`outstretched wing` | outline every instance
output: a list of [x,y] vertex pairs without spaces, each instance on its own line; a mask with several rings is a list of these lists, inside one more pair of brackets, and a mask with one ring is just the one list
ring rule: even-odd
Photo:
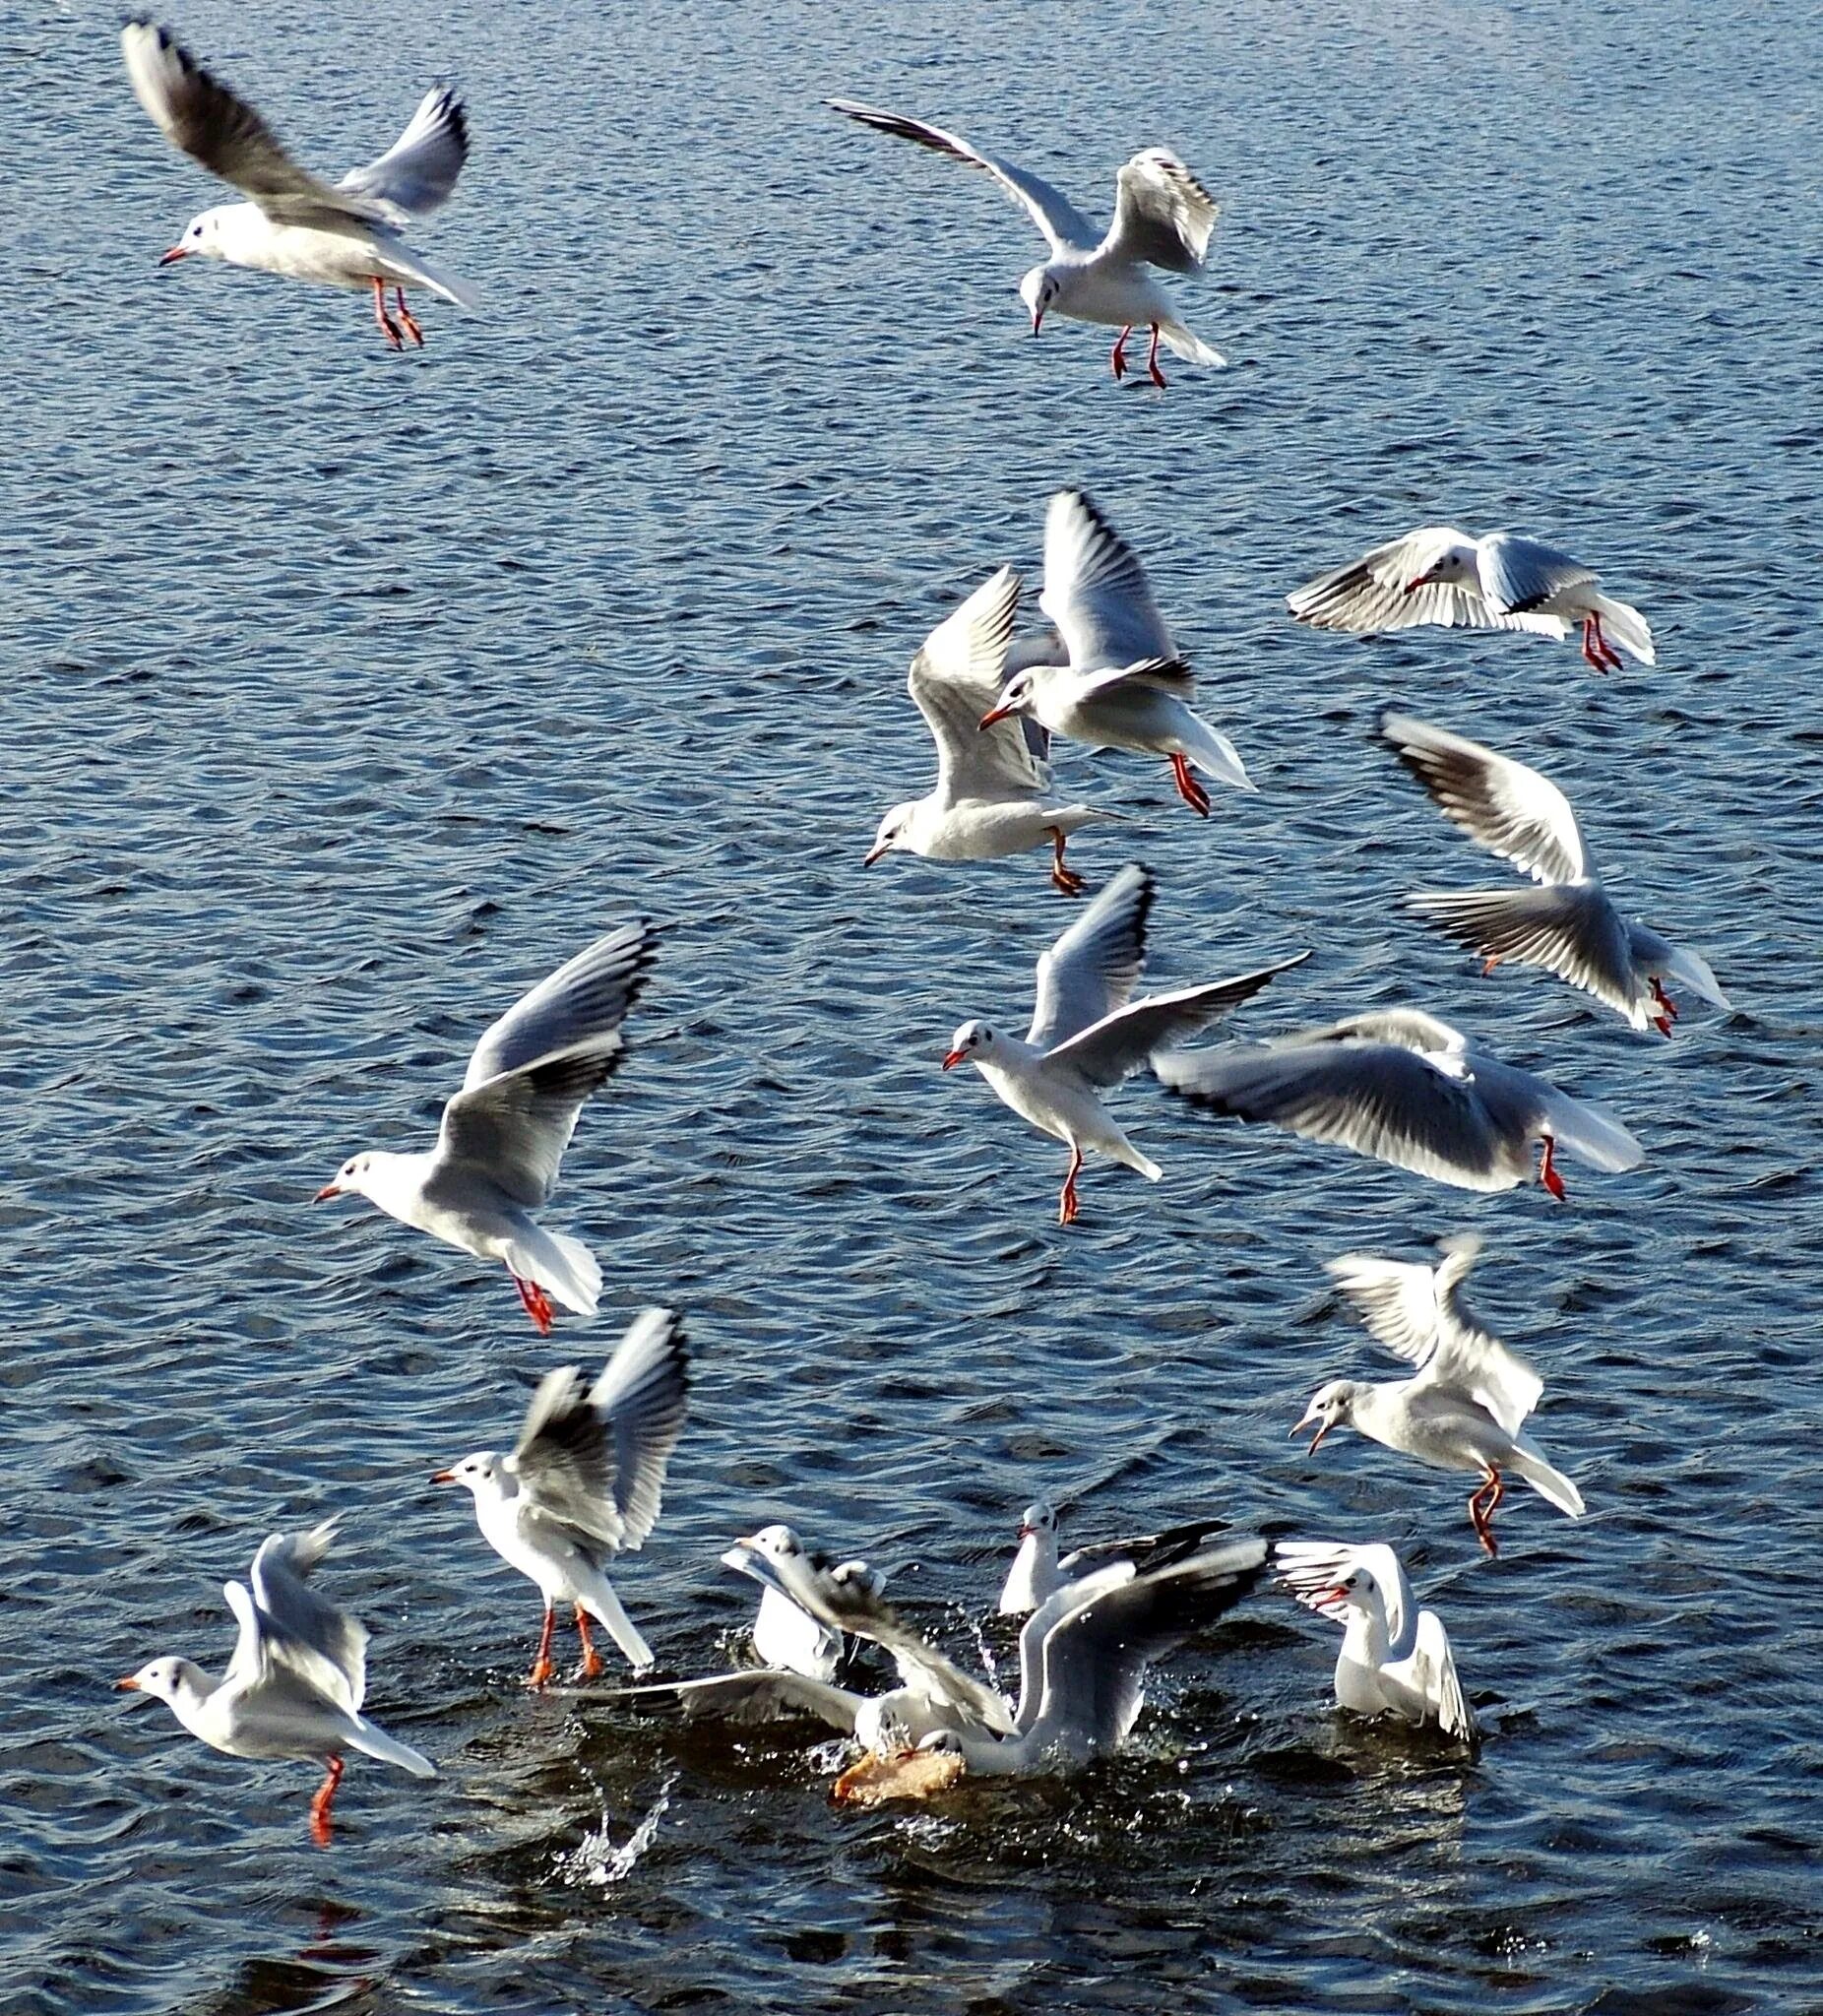
[[1595,583],[1596,575],[1590,568],[1560,550],[1521,535],[1496,532],[1478,541],[1479,572],[1483,594],[1490,608],[1502,617],[1522,614],[1569,587]]
[[809,1715],[844,1732],[851,1732],[863,1698],[833,1685],[780,1669],[758,1669],[676,1682],[665,1682],[609,1690],[599,1698],[618,1700],[668,1699],[690,1720],[709,1717],[738,1724],[758,1724]]
[[1479,845],[1543,884],[1575,881],[1589,874],[1586,850],[1573,810],[1562,792],[1540,773],[1476,742],[1404,714],[1388,711],[1380,717],[1381,733],[1446,815]]
[[1307,951],[1264,969],[1219,982],[1149,997],[1110,1014],[1049,1052],[1054,1061],[1067,1061],[1098,1087],[1112,1087],[1151,1061],[1157,1053],[1207,1028],[1262,990],[1277,976],[1309,958]]
[[1411,1682],[1435,1709],[1442,1732],[1472,1745],[1478,1740],[1479,1731],[1461,1685],[1447,1633],[1435,1612],[1427,1609],[1417,1612],[1415,1646],[1411,1665]]
[[1136,155],[1118,170],[1115,218],[1100,250],[1113,258],[1146,263],[1178,272],[1192,272],[1201,267],[1220,208],[1200,181],[1180,159],[1165,150],[1152,149]]
[[1037,964],[1035,1014],[1026,1041],[1043,1050],[1053,1049],[1128,1004],[1144,964],[1147,922],[1156,892],[1152,871],[1141,864],[1127,864],[1105,886],[1073,925],[1043,954]]
[[336,190],[294,163],[256,109],[209,73],[170,33],[144,15],[135,15],[123,26],[121,51],[138,100],[168,140],[207,169],[239,190],[276,222],[362,235],[386,221],[382,207],[354,190]]
[[470,1062],[463,1090],[444,1106],[439,1150],[451,1161],[472,1166],[527,1209],[542,1205],[550,1195],[583,1103],[611,1076],[623,1052],[622,1021],[639,993],[658,943],[655,932],[643,917],[601,937],[526,995],[484,1033]]
[[452,90],[439,87],[428,92],[398,141],[372,163],[350,170],[341,181],[340,189],[382,205],[401,222],[410,217],[425,217],[443,206],[452,193],[470,147],[465,105]]
[[1044,542],[1044,582],[1038,605],[1060,632],[1072,669],[1081,674],[1133,665],[1142,661],[1175,661],[1178,656],[1169,630],[1156,604],[1145,570],[1132,546],[1115,531],[1091,498],[1079,489],[1054,493],[1047,508]]
[[979,723],[998,703],[1021,588],[1020,576],[1003,566],[928,636],[912,662],[908,682],[910,694],[930,729],[939,755],[939,790],[951,799],[1024,799],[1047,788],[1049,769],[1030,749],[1022,718],[1010,718],[982,728]]
[[1358,559],[1315,578],[1287,598],[1290,613],[1298,620],[1322,629],[1364,635],[1426,625],[1531,631],[1562,639],[1569,627],[1560,617],[1496,610],[1474,584],[1438,583],[1410,586],[1449,545],[1474,543],[1452,527],[1425,527],[1372,549]]
[[884,134],[905,139],[963,163],[988,172],[1008,195],[1024,207],[1056,254],[1069,249],[1089,250],[1096,244],[1096,233],[1064,196],[1041,178],[978,150],[953,134],[930,124],[852,101],[829,98],[828,105],[848,117]]
[[365,1693],[365,1652],[370,1635],[364,1624],[310,1589],[308,1579],[332,1547],[339,1526],[333,1518],[300,1535],[273,1534],[262,1544],[252,1564],[251,1579],[262,1655],[268,1666],[285,1669],[349,1713],[358,1713]]

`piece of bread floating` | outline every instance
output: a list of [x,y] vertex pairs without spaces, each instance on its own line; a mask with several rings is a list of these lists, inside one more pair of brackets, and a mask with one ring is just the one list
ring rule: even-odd
[[836,1801],[874,1805],[897,1799],[926,1799],[952,1787],[965,1773],[965,1760],[954,1751],[923,1751],[912,1749],[885,1759],[871,1752],[838,1778],[832,1791]]

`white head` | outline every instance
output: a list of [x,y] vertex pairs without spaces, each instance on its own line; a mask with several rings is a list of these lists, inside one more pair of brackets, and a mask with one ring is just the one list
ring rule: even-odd
[[404,1206],[421,1178],[425,1157],[385,1151],[369,1151],[351,1157],[341,1166],[333,1180],[316,1192],[313,1201],[320,1202],[346,1195],[360,1195],[395,1217],[404,1215]]
[[322,1202],[344,1195],[367,1195],[369,1179],[376,1158],[367,1152],[346,1161],[334,1178],[317,1192],[313,1201]]
[[1059,279],[1048,265],[1033,268],[1023,276],[1019,288],[1020,294],[1030,314],[1033,334],[1038,335],[1044,315],[1056,302],[1062,290]]
[[1409,572],[1404,587],[1407,595],[1428,585],[1478,586],[1478,557],[1476,545],[1449,528],[1434,528],[1414,536],[1417,543],[1408,566]]
[[1314,1423],[1319,1424],[1309,1446],[1313,1454],[1333,1427],[1352,1423],[1354,1399],[1360,1389],[1356,1381],[1339,1380],[1327,1383],[1314,1394],[1303,1416],[1289,1432],[1293,1436]]
[[220,259],[225,258],[226,221],[230,214],[248,207],[224,205],[200,213],[190,220],[177,242],[158,259],[157,266],[165,267],[192,255]]
[[829,1572],[828,1581],[839,1589],[855,1591],[874,1598],[882,1596],[886,1580],[884,1572],[873,1569],[863,1560],[850,1560],[840,1563]]
[[1002,688],[997,705],[983,717],[978,725],[983,729],[1007,718],[1033,713],[1037,698],[1037,677],[1034,669],[1028,668],[1017,672]]
[[990,1061],[999,1053],[1000,1040],[990,1026],[977,1020],[962,1024],[953,1035],[950,1048],[940,1067],[946,1072],[959,1064],[972,1061],[979,1064]]
[[1054,1535],[1057,1524],[1057,1514],[1049,1502],[1040,1500],[1029,1504],[1022,1514],[1018,1533],[1021,1540]]
[[802,1543],[791,1528],[782,1523],[773,1523],[740,1541],[736,1544],[774,1559],[801,1558],[805,1552]]
[[144,1692],[176,1707],[180,1699],[197,1700],[211,1692],[209,1677],[189,1660],[168,1655],[149,1663],[133,1674],[115,1682],[116,1690]]
[[461,1484],[469,1488],[477,1500],[484,1494],[492,1496],[515,1495],[517,1490],[516,1480],[500,1456],[496,1452],[482,1451],[469,1456],[449,1468],[434,1473],[429,1481],[439,1484]]
[[916,851],[911,844],[912,831],[919,806],[919,801],[908,801],[894,807],[886,813],[879,826],[873,847],[863,858],[862,866],[870,866],[894,850]]

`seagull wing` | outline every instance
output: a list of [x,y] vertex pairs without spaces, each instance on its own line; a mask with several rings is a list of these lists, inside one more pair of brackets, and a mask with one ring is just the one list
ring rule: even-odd
[[948,799],[1026,799],[1047,788],[1049,769],[1030,748],[1021,719],[1010,718],[982,729],[981,719],[997,705],[1021,589],[1020,577],[1004,566],[927,636],[912,663],[907,686],[931,731],[938,751],[940,792]]
[[1042,955],[1037,964],[1035,1014],[1026,1041],[1044,1051],[1052,1050],[1126,1006],[1138,981],[1145,958],[1146,928],[1157,886],[1149,868],[1129,863],[1109,881],[1071,927]]
[[810,1715],[845,1732],[851,1732],[864,1697],[782,1669],[757,1669],[675,1682],[665,1682],[609,1690],[602,1698],[617,1700],[664,1698],[674,1701],[687,1719],[712,1718],[739,1724],[758,1724]]
[[1446,545],[1474,543],[1452,527],[1425,527],[1375,548],[1358,559],[1313,579],[1287,598],[1292,616],[1317,628],[1363,635],[1426,625],[1531,631],[1561,639],[1569,626],[1559,617],[1495,609],[1476,587],[1437,582],[1411,589],[1408,584],[1431,565]]
[[337,1538],[338,1522],[331,1519],[302,1534],[273,1534],[263,1543],[252,1563],[251,1578],[262,1655],[268,1669],[283,1669],[352,1715],[359,1712],[365,1694],[365,1654],[370,1635],[364,1624],[310,1589],[308,1580]]
[[1311,955],[1304,952],[1266,968],[1219,982],[1149,997],[1111,1013],[1049,1051],[1052,1059],[1070,1064],[1092,1084],[1110,1088],[1150,1062],[1156,1054],[1208,1027],[1263,989],[1278,975],[1300,964]]
[[1494,533],[1477,541],[1478,568],[1482,591],[1488,606],[1498,615],[1509,616],[1526,613],[1567,588],[1596,582],[1596,573],[1570,555],[1536,539],[1509,533]]
[[1086,674],[1148,661],[1173,661],[1178,657],[1170,633],[1156,604],[1144,567],[1132,546],[1114,530],[1091,498],[1079,489],[1054,493],[1047,508],[1044,542],[1044,580],[1039,605],[1061,634],[1073,671]]
[[603,936],[532,990],[485,1032],[471,1060],[463,1090],[444,1106],[439,1150],[446,1160],[475,1167],[516,1202],[533,1209],[548,1201],[583,1103],[613,1074],[624,1049],[621,1024],[639,992],[658,942],[648,922],[642,918]]
[[910,141],[965,164],[984,170],[1027,212],[1056,254],[1070,249],[1087,250],[1096,244],[1097,234],[1064,196],[1041,178],[976,149],[955,135],[924,122],[849,100],[829,99],[829,107],[874,130]]
[[1195,272],[1204,261],[1211,232],[1220,213],[1218,205],[1192,171],[1170,152],[1155,149],[1136,154],[1117,173],[1117,196],[1114,220],[1100,250],[1108,257],[1183,272]]
[[338,188],[385,207],[397,222],[434,213],[449,200],[469,152],[469,137],[465,105],[454,92],[437,87],[426,94],[399,140],[372,163],[348,171]]
[[210,74],[170,33],[145,16],[135,16],[122,29],[122,52],[131,83],[142,105],[170,143],[254,202],[274,222],[364,236],[387,221],[379,204],[350,189],[336,190],[295,164],[256,109]]
[[1446,816],[1482,847],[1543,884],[1577,881],[1590,873],[1585,846],[1572,808],[1562,792],[1541,774],[1477,743],[1406,715],[1388,711],[1381,716],[1380,730],[1407,768],[1417,778]]
[[1461,1686],[1448,1635],[1435,1612],[1425,1608],[1416,1614],[1415,1647],[1410,1662],[1411,1683],[1435,1710],[1442,1732],[1472,1745],[1478,1740],[1478,1728]]

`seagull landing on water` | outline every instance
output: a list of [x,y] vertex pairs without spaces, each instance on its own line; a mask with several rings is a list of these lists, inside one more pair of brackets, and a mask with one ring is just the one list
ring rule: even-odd
[[1016,1554],[997,1603],[1000,1615],[1028,1615],[1064,1586],[1099,1570],[1116,1558],[1130,1560],[1140,1572],[1176,1561],[1207,1544],[1212,1537],[1226,1531],[1226,1523],[1219,1520],[1191,1522],[1154,1534],[1088,1544],[1058,1557],[1058,1512],[1045,1500],[1028,1504],[1021,1517]]
[[1193,711],[1194,673],[1176,651],[1137,554],[1084,492],[1067,490],[1052,496],[1046,515],[1042,609],[1056,627],[1056,641],[1033,640],[1018,648],[1023,663],[979,724],[984,733],[1011,716],[1022,716],[1049,732],[1095,748],[1115,748],[1168,757],[1177,792],[1194,812],[1207,818],[1212,802],[1192,773],[1191,765],[1238,790],[1255,790],[1233,743]]
[[862,865],[870,866],[895,850],[940,860],[985,860],[1051,845],[1051,882],[1064,895],[1080,895],[1086,884],[1064,862],[1066,839],[1088,823],[1120,816],[1084,804],[1057,800],[1050,792],[1050,771],[1043,754],[1048,738],[1037,724],[1011,723],[984,729],[978,725],[984,711],[997,707],[1021,584],[1013,569],[1002,567],[927,637],[912,662],[907,686],[936,742],[939,765],[937,788],[924,798],[900,804],[886,814]]
[[1343,1255],[1328,1268],[1379,1344],[1418,1367],[1410,1380],[1373,1384],[1339,1379],[1319,1388],[1290,1434],[1314,1425],[1312,1453],[1339,1424],[1434,1467],[1480,1474],[1481,1481],[1469,1500],[1470,1517],[1480,1544],[1491,1559],[1498,1551],[1489,1521],[1504,1498],[1503,1473],[1510,1471],[1572,1519],[1582,1517],[1585,1504],[1575,1483],[1552,1467],[1522,1427],[1542,1395],[1542,1381],[1533,1367],[1477,1326],[1460,1305],[1459,1291],[1482,1245],[1478,1236],[1459,1235],[1439,1242],[1443,1258],[1434,1266],[1394,1262],[1364,1254]]
[[1050,246],[1050,259],[1026,274],[1019,286],[1037,336],[1047,313],[1120,329],[1109,358],[1112,375],[1119,381],[1128,369],[1125,345],[1134,327],[1149,327],[1152,336],[1147,371],[1154,386],[1166,385],[1157,359],[1161,341],[1176,355],[1201,365],[1221,367],[1226,360],[1177,320],[1170,298],[1146,270],[1149,266],[1185,274],[1200,271],[1220,209],[1183,161],[1161,148],[1136,154],[1118,172],[1115,220],[1106,233],[1099,233],[1053,186],[933,125],[850,101],[831,98],[830,107],[874,130],[907,140],[988,173],[1013,200],[1023,205]]
[[557,1367],[540,1381],[512,1453],[479,1452],[431,1477],[432,1483],[465,1485],[471,1491],[479,1531],[500,1556],[540,1587],[545,1606],[537,1656],[527,1685],[542,1688],[555,1672],[550,1654],[558,1603],[572,1604],[588,1679],[603,1670],[587,1629],[590,1615],[608,1631],[637,1671],[651,1666],[654,1657],[602,1572],[609,1557],[640,1548],[659,1517],[665,1470],[685,1422],[689,1356],[679,1320],[667,1310],[646,1310],[634,1321],[594,1385],[586,1389],[577,1366]]
[[238,1625],[237,1642],[222,1677],[214,1679],[186,1658],[160,1657],[115,1684],[119,1689],[146,1693],[164,1701],[187,1731],[219,1752],[247,1760],[322,1761],[329,1773],[311,1804],[312,1834],[320,1847],[331,1843],[331,1806],[345,1769],[343,1752],[353,1749],[426,1779],[437,1775],[432,1762],[387,1734],[363,1715],[367,1628],[309,1588],[309,1578],[336,1539],[337,1523],[332,1519],[303,1534],[270,1536],[259,1548],[251,1568],[251,1589],[236,1581],[222,1587]]
[[[388,152],[332,187],[294,164],[256,110],[209,74],[164,29],[138,15],[122,29],[122,49],[130,80],[143,107],[171,143],[253,200],[210,209],[193,219],[159,265],[197,256],[356,291],[371,287],[376,322],[393,349],[425,340],[403,292],[407,284],[425,286],[461,307],[473,308],[477,298],[467,284],[437,270],[404,242],[404,226],[440,209],[452,193],[470,146],[464,104],[452,92],[439,88],[427,94],[401,137]],[[396,319],[385,303],[389,286],[396,302]]]
[[1730,1006],[1706,961],[1620,914],[1592,869],[1574,812],[1561,791],[1542,775],[1482,745],[1404,715],[1390,712],[1381,716],[1381,733],[1446,815],[1479,845],[1532,876],[1537,888],[1410,894],[1406,907],[1482,958],[1484,977],[1504,962],[1541,967],[1621,1013],[1636,1031],[1653,1026],[1668,1039],[1679,1010],[1663,983],[1667,977],[1725,1012]]
[[1450,527],[1423,527],[1309,583],[1287,598],[1293,617],[1319,628],[1367,635],[1423,625],[1532,631],[1561,640],[1580,624],[1584,659],[1598,671],[1621,668],[1615,643],[1648,666],[1657,662],[1650,630],[1639,610],[1597,592],[1597,574],[1571,556],[1540,541],[1510,533],[1494,533],[1477,539]]
[[658,940],[643,917],[601,937],[526,995],[484,1033],[470,1062],[463,1088],[445,1106],[436,1148],[413,1154],[373,1151],[355,1156],[315,1195],[318,1202],[348,1194],[362,1195],[388,1215],[485,1260],[506,1265],[534,1326],[546,1335],[555,1319],[551,1298],[577,1314],[597,1312],[601,1271],[586,1245],[536,1225],[531,1213],[548,1202],[582,1106],[612,1075],[625,1049],[620,1028],[640,989]]
[[1300,1604],[1342,1624],[1345,1634],[1334,1676],[1337,1706],[1367,1717],[1388,1713],[1414,1725],[1435,1724],[1443,1732],[1473,1746],[1477,1738],[1477,1725],[1460,1684],[1448,1636],[1436,1612],[1419,1607],[1398,1552],[1386,1544],[1350,1545],[1325,1542],[1284,1542],[1274,1546],[1273,1567]]
[[1147,923],[1157,886],[1149,868],[1135,864],[1123,868],[1037,963],[1035,1016],[1024,1040],[976,1019],[958,1027],[941,1067],[947,1071],[964,1062],[974,1064],[1004,1103],[1045,1133],[1069,1144],[1071,1160],[1059,1203],[1059,1224],[1070,1225],[1078,1216],[1077,1180],[1087,1152],[1100,1152],[1157,1182],[1163,1171],[1133,1146],[1105,1108],[1101,1098],[1170,1045],[1204,1029],[1310,955],[1303,953],[1243,976],[1132,1001],[1145,958]]

